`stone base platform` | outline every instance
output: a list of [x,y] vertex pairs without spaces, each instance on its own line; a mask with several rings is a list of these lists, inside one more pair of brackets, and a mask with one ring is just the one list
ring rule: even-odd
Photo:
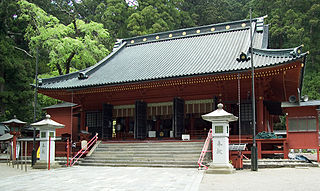
[[[35,165],[32,167],[35,169],[48,169],[48,163],[43,161],[37,161]],[[51,162],[50,165],[50,169],[61,168],[61,165],[57,162]]]
[[217,164],[209,163],[209,165],[210,165],[206,171],[207,174],[231,174],[235,172],[235,170],[231,164]]

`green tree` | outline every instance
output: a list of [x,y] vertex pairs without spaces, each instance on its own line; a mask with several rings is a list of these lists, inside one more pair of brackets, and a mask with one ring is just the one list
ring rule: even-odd
[[128,7],[124,0],[102,0],[98,1],[94,0],[85,0],[80,4],[78,4],[79,8],[77,9],[82,16],[87,19],[95,21],[103,24],[105,28],[109,30],[111,36],[114,40],[117,38],[124,38],[128,37],[127,21],[129,16],[134,12],[134,9]]
[[191,16],[185,11],[181,9],[183,2],[182,0],[169,1],[165,0],[150,0],[146,1],[140,1],[138,9],[133,12],[128,19],[128,25],[127,25],[129,32],[130,36],[144,35],[147,34],[177,29],[179,28],[186,27],[195,26],[195,24],[191,18]]
[[85,23],[84,21],[75,18],[69,25],[62,24],[56,17],[49,15],[43,10],[34,4],[24,1],[20,1],[19,4],[21,9],[21,13],[19,19],[28,23],[26,30],[25,37],[29,42],[29,47],[34,53],[37,48],[41,48],[46,51],[49,57],[49,62],[48,64],[52,70],[58,70],[60,75],[69,73],[71,68],[75,68],[79,70],[90,66],[96,63],[110,53],[107,47],[110,47],[109,34],[106,29],[104,29],[102,24],[94,22]]
[[185,0],[181,8],[189,13],[196,24],[197,25],[205,25],[218,23],[243,19],[247,15],[247,11],[243,8],[249,0]]
[[31,55],[26,51],[27,47],[23,37],[22,29],[26,26],[19,22],[16,15],[18,8],[16,1],[2,0],[0,3],[0,76],[0,121],[7,120],[11,118],[15,115],[19,118],[25,121],[32,121],[32,104],[33,92],[30,85],[32,82],[33,65]]
[[252,7],[255,15],[268,15],[267,22],[270,23],[270,35],[269,48],[286,48],[293,47],[304,44],[304,51],[310,51],[310,53],[307,57],[306,69],[303,87],[303,94],[307,94],[312,99],[320,99],[320,84],[318,76],[320,76],[320,53],[319,49],[320,43],[320,28],[319,24],[320,12],[320,0],[274,0],[270,1],[264,0],[251,0],[246,7]]

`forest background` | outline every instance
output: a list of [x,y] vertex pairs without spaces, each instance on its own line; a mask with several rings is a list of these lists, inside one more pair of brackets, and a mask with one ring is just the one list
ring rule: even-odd
[[[254,18],[268,15],[265,22],[270,24],[269,48],[290,48],[304,44],[304,51],[308,51],[305,75],[302,93],[308,95],[310,99],[320,99],[320,0],[138,0],[139,6],[129,7],[125,0],[19,0],[0,0],[0,121],[8,120],[15,115],[20,119],[29,122],[33,121],[34,90],[31,86],[35,81],[36,56],[39,52],[39,78],[43,78],[66,74],[70,72],[83,69],[96,63],[110,53],[117,39],[177,29],[237,20],[249,19],[249,9],[252,8]],[[37,112],[38,119],[42,118],[41,108],[58,102],[43,95],[38,95],[38,103]]]

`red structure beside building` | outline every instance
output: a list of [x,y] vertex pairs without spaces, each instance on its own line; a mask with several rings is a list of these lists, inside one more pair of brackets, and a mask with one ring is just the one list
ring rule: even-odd
[[287,117],[286,119],[287,133],[287,149],[317,149],[317,160],[319,163],[319,115],[320,101],[306,101],[308,102],[288,103],[283,103],[282,106],[283,107]]

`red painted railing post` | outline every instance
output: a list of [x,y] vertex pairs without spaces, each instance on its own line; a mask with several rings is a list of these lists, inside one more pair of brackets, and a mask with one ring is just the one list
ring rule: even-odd
[[66,145],[67,149],[67,163],[66,165],[68,168],[69,164],[69,151],[70,153],[69,148],[69,137],[67,140],[67,147]]
[[[205,142],[202,150],[198,161],[199,169],[203,167],[205,167],[207,169],[208,167],[203,164],[202,163],[207,152],[208,152],[208,148],[211,140],[212,138],[212,129],[210,129],[208,133],[208,135]],[[213,148],[212,146],[211,152],[213,152]]]
[[79,159],[93,144],[97,142],[98,138],[98,133],[96,133],[96,135],[79,151],[77,153],[70,161],[70,166],[73,166]]
[[50,170],[50,159],[51,145],[51,137],[49,134],[49,152],[48,157],[49,155],[48,162],[48,170]]

